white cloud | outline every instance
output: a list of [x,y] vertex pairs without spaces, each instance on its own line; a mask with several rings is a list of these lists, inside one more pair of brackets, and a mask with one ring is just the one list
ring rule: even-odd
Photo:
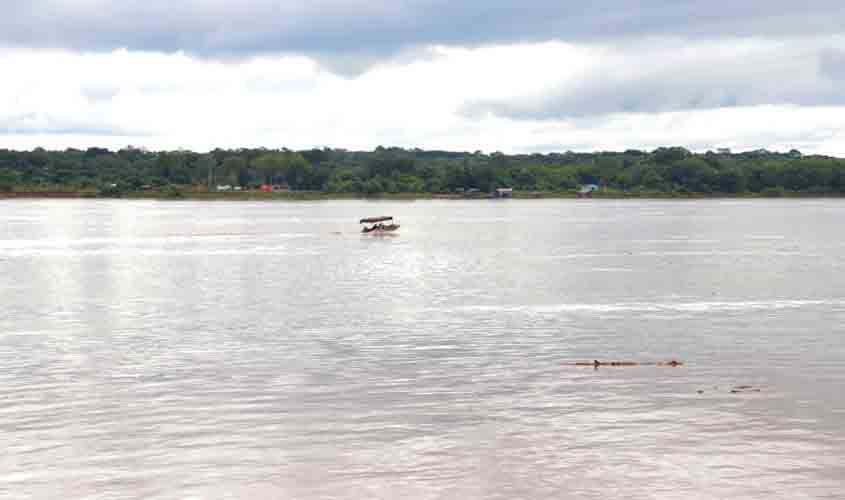
[[[663,145],[684,145],[698,150],[720,146],[751,149],[762,147],[843,154],[844,111],[834,106],[760,105],[698,111],[665,111],[622,114],[612,112],[593,118],[469,117],[462,112],[469,101],[515,102],[527,95],[538,95],[562,83],[594,78],[603,61],[618,61],[622,73],[639,71],[623,64],[612,48],[556,43],[493,46],[474,49],[439,46],[425,48],[426,57],[386,62],[355,78],[342,78],[324,70],[315,60],[301,56],[269,56],[233,62],[217,62],[181,54],[148,53],[119,50],[107,53],[85,53],[15,49],[0,51],[0,67],[13,68],[15,77],[0,79],[0,147],[31,148],[38,146],[53,148],[101,146],[116,148],[131,144],[154,149],[236,147],[257,146],[303,148],[324,146],[366,149],[384,145],[438,149],[520,152],[600,149],[651,148]],[[702,59],[712,57],[702,44]]]

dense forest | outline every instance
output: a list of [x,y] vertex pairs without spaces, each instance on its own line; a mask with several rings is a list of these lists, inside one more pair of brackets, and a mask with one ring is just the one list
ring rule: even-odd
[[489,192],[499,187],[513,187],[516,191],[559,193],[575,192],[582,184],[597,184],[605,193],[656,194],[762,194],[805,193],[828,194],[845,193],[845,160],[826,156],[804,156],[799,152],[777,153],[761,150],[734,154],[725,150],[698,154],[679,147],[660,148],[650,152],[642,151],[508,155],[499,153],[431,151],[382,147],[366,152],[331,149],[315,149],[303,151],[260,149],[215,150],[205,154],[185,151],[152,152],[131,146],[117,151],[97,148],[50,151],[39,149],[31,151],[0,150],[0,192],[83,191],[115,196],[146,191],[169,193],[214,189],[221,185],[255,189],[262,184],[288,185],[291,190],[365,194],[402,193]]

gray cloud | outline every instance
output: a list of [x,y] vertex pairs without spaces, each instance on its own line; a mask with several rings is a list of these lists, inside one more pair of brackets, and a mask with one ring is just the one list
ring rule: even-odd
[[464,106],[463,113],[471,118],[490,114],[513,119],[540,120],[577,119],[581,121],[611,113],[648,113],[787,104],[803,106],[845,105],[845,92],[838,81],[845,77],[845,52],[833,48],[818,49],[818,40],[804,43],[788,44],[777,42],[762,42],[745,46],[732,46],[729,42],[692,44],[673,46],[642,44],[615,51],[601,59],[585,74],[562,81],[541,93],[513,98],[470,102]]
[[840,50],[829,48],[821,52],[820,59],[820,72],[826,77],[832,80],[845,80],[845,50]]
[[342,71],[353,72],[402,51],[430,44],[471,46],[489,44],[557,40],[581,43],[610,43],[628,38],[667,36],[715,38],[745,36],[780,37],[840,33],[845,21],[841,0],[817,0],[809,4],[787,0],[712,0],[708,2],[675,0],[636,2],[628,0],[596,0],[592,2],[569,2],[558,0],[464,0],[410,0],[403,2],[384,0],[314,0],[310,1],[244,0],[225,2],[217,0],[148,0],[141,2],[59,0],[0,1],[0,45],[15,47],[44,47],[91,51],[122,49],[171,52],[178,51],[215,58],[240,57],[271,53],[296,53],[312,56]]

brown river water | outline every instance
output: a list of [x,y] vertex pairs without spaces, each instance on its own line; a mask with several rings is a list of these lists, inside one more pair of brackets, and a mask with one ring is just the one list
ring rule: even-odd
[[[289,499],[840,499],[845,485],[845,200],[733,200],[667,201],[537,200],[378,202],[176,202],[81,200],[6,200],[0,210],[0,499],[188,499],[268,498]],[[396,236],[360,235],[359,217],[393,214],[402,226]],[[681,360],[684,366],[574,366],[592,360],[642,362]]]

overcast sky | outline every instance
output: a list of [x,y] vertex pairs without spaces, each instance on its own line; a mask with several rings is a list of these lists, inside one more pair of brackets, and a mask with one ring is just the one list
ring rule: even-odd
[[563,0],[237,0],[0,0],[0,147],[21,149],[135,145],[158,149],[266,146],[298,149],[325,146],[367,150],[379,145],[436,149],[529,152],[612,150],[678,145],[700,151],[715,148],[791,150],[845,156],[845,1],[781,0],[640,1],[620,0],[567,1]]

